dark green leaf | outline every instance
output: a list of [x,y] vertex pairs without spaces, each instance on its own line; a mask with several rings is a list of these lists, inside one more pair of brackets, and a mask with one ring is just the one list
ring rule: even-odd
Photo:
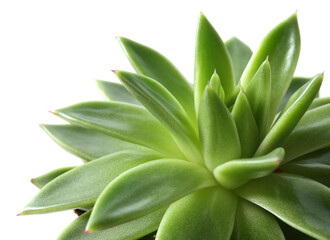
[[314,100],[310,106],[309,110],[311,110],[318,107],[325,105],[330,103],[330,97],[326,97],[324,98],[320,98],[314,99]]

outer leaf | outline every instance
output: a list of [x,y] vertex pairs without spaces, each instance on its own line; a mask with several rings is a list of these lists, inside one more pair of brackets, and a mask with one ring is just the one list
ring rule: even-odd
[[173,156],[182,157],[182,155],[169,133],[149,112],[141,107],[123,103],[115,102],[85,102],[60,109],[55,111],[55,114],[70,122],[81,125],[90,129],[95,130],[126,141],[148,147],[169,156]]
[[195,69],[194,80],[195,94],[194,92],[195,100],[195,109],[198,114],[199,104],[200,100],[203,94],[204,90],[214,71],[216,71],[220,78],[226,95],[229,99],[233,93],[234,87],[234,75],[233,68],[230,57],[229,53],[221,39],[214,28],[203,14],[201,12],[199,20],[197,34],[197,38],[195,54]]
[[281,169],[285,172],[300,175],[309,178],[313,179],[329,187],[330,187],[330,147],[324,149],[305,155],[289,163],[282,166]]
[[53,170],[47,173],[35,178],[32,178],[31,181],[34,185],[41,189],[43,187],[48,183],[50,182],[59,176],[71,170],[76,167],[63,167],[65,168],[61,168]]
[[249,83],[257,71],[259,67],[266,58],[269,57],[269,61],[272,69],[271,76],[272,81],[271,84],[271,102],[269,119],[273,119],[276,114],[279,107],[286,92],[289,87],[298,60],[300,49],[300,37],[297,19],[297,15],[293,13],[293,15],[273,29],[264,39],[259,46],[259,48],[252,56],[241,78],[243,89],[246,89]]
[[43,129],[54,141],[66,150],[71,153],[79,157],[80,157],[86,161],[90,161],[97,158],[113,153],[121,151],[128,149],[137,151],[147,149],[143,146],[124,141],[114,137],[104,134],[100,132],[84,128],[79,126],[69,125],[40,125]]
[[237,38],[233,37],[225,42],[225,45],[229,52],[233,63],[235,84],[236,85],[238,84],[242,74],[252,55],[252,51],[251,50],[247,45]]
[[[122,71],[116,71],[116,74],[130,92],[162,123],[164,124],[171,133],[176,142],[188,160],[201,163],[202,159],[198,142],[197,130],[192,124],[179,103],[161,84],[150,78],[144,76]],[[154,131],[149,134],[155,135]]]
[[106,99],[107,99],[111,101],[116,101],[128,103],[137,105],[141,105],[141,103],[130,94],[123,85],[117,83],[99,80],[96,80],[97,84],[100,90]]
[[241,153],[242,151],[241,157],[245,157],[244,158],[253,156],[258,146],[259,142],[259,133],[257,125],[247,98],[243,90],[241,90],[236,100],[235,104],[231,113],[234,120],[235,121],[239,136],[241,148]]
[[311,110],[318,107],[325,105],[330,103],[330,97],[327,97],[323,98],[318,98],[314,100],[310,106],[309,110]]
[[256,154],[257,156],[262,155],[281,145],[282,142],[288,137],[291,132],[296,126],[301,118],[307,110],[310,105],[318,92],[321,85],[324,76],[320,74],[307,83],[293,94],[282,111],[280,115],[262,142],[257,150]]
[[254,158],[246,159],[235,160],[229,161],[215,168],[213,172],[215,177],[221,185],[229,189],[233,189],[238,187],[246,183],[252,179],[254,179],[266,176],[273,172],[279,165],[284,156],[284,150],[281,148],[279,148],[264,156]]
[[241,199],[238,201],[236,213],[235,222],[233,233],[230,240],[254,240],[258,239],[277,240],[286,240],[274,216],[269,213],[256,205],[247,201]]
[[147,153],[129,152],[121,152],[106,156],[78,167],[58,177],[41,189],[40,191],[24,209],[22,213],[24,215],[51,212],[83,207],[89,207],[93,205],[100,194],[108,184],[110,182],[119,175],[129,169],[151,160],[159,158],[157,155],[148,155]]
[[204,160],[207,167],[212,171],[217,166],[229,160],[239,158],[241,154],[241,149],[239,137],[235,123],[231,115],[226,106],[217,95],[213,88],[208,86],[206,88],[200,103],[200,107],[198,115],[200,138],[204,156]]
[[290,85],[284,97],[284,98],[281,103],[280,110],[282,110],[288,101],[291,96],[301,87],[313,78],[296,77],[293,77]]
[[329,226],[330,222],[330,189],[323,185],[314,181],[296,176],[282,173],[275,174],[272,174],[264,178],[254,180],[243,186],[235,191],[238,195],[262,207],[275,215],[283,221],[301,231],[315,238],[325,240],[330,238],[330,230]]
[[229,239],[234,225],[237,197],[230,192],[220,187],[215,187],[197,191],[179,200],[171,205],[164,216],[156,236],[156,240],[178,239],[185,240],[217,239],[222,240]]
[[271,71],[268,59],[266,59],[261,65],[256,73],[247,87],[246,91],[246,95],[250,104],[253,113],[258,127],[259,127],[260,138],[262,139],[265,135],[271,122],[269,122],[269,117],[271,90]]
[[194,99],[193,90],[190,84],[184,77],[169,60],[155,50],[133,41],[120,36],[119,41],[125,52],[127,56],[137,73],[147,76],[155,80],[165,87],[180,103],[192,121],[196,123],[196,118],[193,99]]
[[85,235],[83,234],[85,230],[91,211],[87,212],[79,217],[68,226],[60,235],[57,240],[106,240],[123,240],[121,239],[130,240],[134,240],[144,236],[149,233],[153,232],[157,229],[162,218],[167,208],[167,207],[158,210],[142,217],[133,220],[113,227],[105,230]]
[[286,153],[285,161],[289,161],[298,157],[317,150],[326,147],[330,145],[330,104],[328,104],[309,111],[304,115],[296,127],[285,142],[284,141],[283,148],[285,149]]
[[163,159],[144,164],[128,171],[121,175],[108,185],[98,199],[96,203],[87,227],[88,231],[95,231],[104,229],[108,227],[123,223],[132,219],[142,216],[159,208],[167,205],[194,191],[217,184],[210,173],[205,169],[196,164],[180,160],[168,159]]
[[290,240],[291,239],[308,240],[315,240],[315,238],[313,238],[307,235],[292,227],[288,225],[279,219],[277,219],[278,222],[286,238],[286,239]]

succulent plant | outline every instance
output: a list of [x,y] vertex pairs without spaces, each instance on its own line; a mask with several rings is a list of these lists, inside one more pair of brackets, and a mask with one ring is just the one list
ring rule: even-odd
[[56,115],[67,121],[68,125],[41,125],[51,138],[66,150],[82,158],[86,164],[58,169],[31,180],[41,190],[23,210],[22,215],[45,213],[71,209],[75,209],[80,216],[62,232],[58,239],[62,240],[83,239],[111,239],[204,240],[229,239],[233,240],[286,239],[330,239],[330,98],[319,98],[318,93],[324,74],[318,74],[310,78],[293,77],[300,50],[300,37],[296,14],[292,15],[269,32],[255,52],[237,38],[233,38],[224,43],[205,16],[201,13],[198,25],[195,64],[194,86],[188,82],[169,60],[154,50],[126,38],[117,38],[137,73],[114,71],[122,84],[101,81],[97,82],[103,94],[110,101],[84,102],[54,111]]

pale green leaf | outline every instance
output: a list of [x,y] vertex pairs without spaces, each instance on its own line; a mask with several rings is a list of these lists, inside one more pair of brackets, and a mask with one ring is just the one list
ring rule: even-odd
[[291,226],[311,236],[321,240],[326,240],[330,238],[330,189],[327,187],[315,181],[293,175],[281,173],[276,173],[260,179],[251,181],[247,184],[234,191],[238,194],[238,195],[256,204],[270,212]]
[[260,141],[259,138],[259,131],[254,116],[247,98],[243,90],[241,90],[237,98],[231,113],[234,120],[235,121],[239,136],[241,148],[241,157],[245,158],[253,156],[257,148]]
[[[127,72],[121,71],[116,71],[116,74],[130,92],[162,123],[167,127],[179,147],[188,160],[201,163],[202,159],[198,142],[197,130],[197,126],[193,126],[180,104],[169,91],[156,81],[148,77]],[[156,132],[151,131],[152,136],[156,135]]]
[[64,210],[83,207],[89,207],[93,205],[100,194],[111,181],[119,175],[129,169],[152,160],[159,158],[159,156],[146,153],[132,152],[121,152],[112,154],[82,165],[58,177],[42,188],[38,194],[33,198],[23,210],[22,215],[44,213]]
[[126,90],[124,86],[118,83],[111,82],[99,80],[97,80],[97,85],[105,98],[108,100],[113,101],[123,102],[137,105],[141,105],[141,103],[136,99]]
[[318,98],[314,99],[314,100],[311,105],[310,104],[309,110],[311,110],[318,107],[325,105],[330,103],[330,97],[327,97],[323,98]]
[[177,239],[184,240],[197,240],[206,239],[211,240],[215,239],[220,240],[225,240],[229,239],[234,225],[237,197],[230,192],[220,187],[216,187],[199,190],[183,198],[172,204],[166,212],[161,223],[155,239],[158,240]]
[[290,134],[309,107],[318,92],[321,85],[323,79],[323,75],[319,74],[311,80],[296,91],[290,98],[275,122],[266,136],[261,143],[255,155],[257,156],[262,155],[281,145],[283,142]]
[[289,136],[286,141],[282,145],[286,152],[286,155],[284,161],[289,161],[298,157],[306,154],[326,147],[330,145],[330,103],[317,108],[307,111],[300,121],[296,127]]
[[240,199],[238,202],[236,212],[235,223],[233,233],[230,240],[255,240],[259,239],[272,240],[284,240],[286,239],[283,234],[281,229],[274,216],[258,206],[243,199]]
[[196,123],[196,118],[194,106],[194,102],[193,89],[190,84],[185,78],[168,59],[156,51],[148,47],[133,41],[126,38],[120,37],[119,41],[125,52],[129,60],[137,73],[147,76],[155,80],[165,87],[180,103],[192,121]]
[[217,95],[211,86],[207,86],[201,99],[199,113],[198,111],[199,130],[200,140],[204,156],[204,160],[207,167],[212,171],[217,166],[229,160],[236,159],[241,156],[241,149],[239,137],[235,123],[229,111],[226,106]]
[[230,54],[232,61],[234,72],[235,85],[238,85],[239,82],[242,74],[244,70],[252,55],[252,51],[251,50],[247,45],[237,38],[233,37],[225,42],[225,45]]
[[164,214],[167,208],[165,207],[146,215],[128,222],[98,232],[86,234],[83,234],[90,216],[91,210],[85,213],[70,224],[60,235],[57,240],[110,240],[135,240],[144,236],[156,230],[157,229]]
[[229,189],[233,189],[238,187],[246,183],[252,179],[260,178],[268,175],[274,171],[279,165],[284,156],[284,151],[282,148],[278,148],[268,154],[260,157],[251,158],[247,159],[242,159],[229,161],[219,166],[214,169],[213,173],[218,182],[223,186]]
[[210,172],[196,164],[181,160],[169,159],[163,159],[140,165],[124,173],[110,183],[100,196],[97,201],[88,224],[87,229],[92,232],[104,229],[127,221],[142,216],[159,208],[167,205],[194,191],[211,186],[213,186],[217,184]]
[[201,98],[203,94],[204,90],[214,71],[216,71],[220,78],[226,95],[229,100],[233,92],[234,88],[234,75],[233,68],[230,57],[229,53],[221,39],[214,28],[203,14],[201,12],[198,25],[196,46],[195,53],[194,86],[195,104],[195,108],[198,115],[199,103]]
[[251,80],[264,60],[268,57],[271,68],[271,98],[269,119],[273,119],[284,97],[286,92],[290,85],[291,80],[297,64],[300,50],[300,36],[297,19],[297,15],[293,14],[292,16],[278,25],[264,38],[259,47],[254,53],[251,58],[241,77],[241,82],[244,90],[245,90]]
[[87,128],[101,132],[122,140],[148,147],[164,154],[167,156],[175,156],[179,158],[183,157],[181,152],[176,145],[166,128],[160,123],[145,109],[141,107],[129,104],[116,102],[84,102],[64,108],[55,111],[55,114],[74,124],[78,124]]

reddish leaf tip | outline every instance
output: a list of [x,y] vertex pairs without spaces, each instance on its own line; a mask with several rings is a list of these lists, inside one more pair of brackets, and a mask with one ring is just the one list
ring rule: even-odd
[[29,180],[31,181],[29,182],[34,183],[34,179],[33,178]]
[[281,173],[282,172],[281,168],[278,168],[274,170],[274,173]]
[[116,70],[111,70],[112,72],[116,74]]
[[20,213],[15,216],[24,216],[22,215],[24,214]]
[[90,232],[91,231],[87,230],[82,234],[86,235],[90,233]]
[[279,158],[275,160],[277,161],[275,162],[280,163],[282,159],[280,158]]
[[50,111],[52,110],[48,111],[50,113],[55,114],[54,111]]

